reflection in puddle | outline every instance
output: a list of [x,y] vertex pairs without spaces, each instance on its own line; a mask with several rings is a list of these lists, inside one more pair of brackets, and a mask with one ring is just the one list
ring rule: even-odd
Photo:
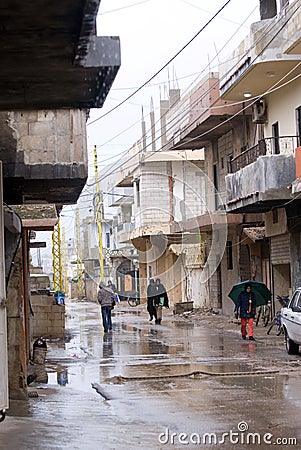
[[183,328],[189,329],[194,328],[194,323],[182,322],[176,322],[175,320],[174,325],[176,326],[174,327]]
[[68,383],[68,372],[66,369],[65,371],[55,372],[48,372],[48,383],[46,384],[54,385],[59,384],[57,385],[66,386]]

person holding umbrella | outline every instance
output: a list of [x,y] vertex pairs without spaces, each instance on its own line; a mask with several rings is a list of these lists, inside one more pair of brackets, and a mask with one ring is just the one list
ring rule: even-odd
[[245,289],[238,296],[234,311],[236,318],[240,317],[241,321],[241,331],[242,339],[246,340],[247,334],[247,327],[248,331],[249,340],[256,341],[253,335],[254,331],[254,327],[253,325],[256,309],[256,301],[254,293],[251,290],[251,286],[249,283],[245,283]]

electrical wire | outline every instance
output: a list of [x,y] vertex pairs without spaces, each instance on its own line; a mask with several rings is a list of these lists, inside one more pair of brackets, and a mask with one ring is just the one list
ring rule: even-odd
[[[233,33],[220,50],[220,52],[225,48],[235,35],[241,27],[245,26],[244,25],[250,17],[254,12],[256,8],[254,8],[251,12],[246,18],[239,26],[237,30]],[[189,92],[192,85],[196,82],[198,78],[200,78],[205,71],[209,67],[210,67],[212,63],[218,56],[217,54],[211,61],[209,61],[206,67],[199,73],[197,78],[187,87],[186,92]],[[102,145],[105,145],[115,139],[115,137],[117,137],[124,133],[122,132],[116,136],[111,139],[104,144]],[[125,130],[124,131],[124,132],[133,127],[137,122]],[[122,153],[126,154],[129,150],[127,149],[120,153],[122,154]],[[199,99],[196,99],[195,104],[199,103]],[[193,106],[194,105],[190,105],[189,110],[190,111]],[[159,122],[160,118],[155,124],[155,125]],[[145,133],[147,134],[150,130],[149,130]],[[173,124],[169,124],[170,127]],[[164,116],[169,112],[163,115]],[[173,105],[171,105],[172,109]],[[158,139],[154,140],[157,141]],[[185,95],[185,90],[184,93]]]
[[[127,162],[134,157],[138,155],[132,155],[134,156],[128,159],[127,158]],[[274,35],[271,40],[272,41],[275,37]],[[278,86],[277,89],[278,89],[282,86]],[[208,131],[207,133],[211,131],[212,130]],[[108,177],[110,174],[107,174]],[[277,85],[279,83],[278,81]],[[227,107],[229,106],[228,104]],[[287,84],[286,82],[285,84]],[[199,102],[199,99],[198,100]],[[150,155],[149,156],[150,158]]]
[[[206,134],[208,134],[218,127],[214,127],[201,135],[197,136],[193,139],[191,141],[199,138],[205,135]],[[275,38],[279,32],[277,29],[278,33],[272,36],[272,37],[267,43],[263,50],[269,46],[270,44]],[[253,46],[254,46],[258,44],[258,42],[254,42],[252,47],[248,48],[246,52],[242,55],[241,60],[245,57]],[[260,40],[264,39],[269,32],[271,31],[268,29],[275,25],[273,22],[267,29],[269,31],[265,33],[266,34],[260,36]],[[247,107],[241,110],[237,113],[225,121],[226,122],[230,120],[234,117],[241,113],[246,108],[250,107],[250,105],[247,106]],[[284,23],[281,28],[282,29],[291,18],[294,14],[297,11],[295,10],[287,19]],[[134,158],[137,154],[129,158],[128,158],[126,162],[127,162]],[[225,76],[234,69],[232,67],[225,75]],[[114,172],[110,171],[112,172],[105,174],[105,175],[109,176]],[[119,165],[116,169],[120,168],[122,164],[126,163],[123,161],[121,165]],[[252,103],[255,103],[258,98],[257,96]],[[205,92],[203,96],[208,95],[208,91],[206,92]],[[200,116],[195,119],[193,123],[198,120]],[[102,178],[98,180],[101,181],[107,177]],[[266,94],[267,93],[262,93],[261,97]],[[259,55],[254,59],[256,60],[259,56]],[[140,152],[144,151],[144,149],[143,148]],[[267,91],[269,93],[273,91]],[[224,123],[222,123],[218,126],[220,126]],[[228,104],[227,106],[232,106]],[[160,137],[156,139],[157,141]],[[199,103],[200,99],[198,99]]]
[[133,4],[122,7],[107,11],[104,11],[98,14],[97,16],[101,16],[107,14],[108,14],[125,9],[130,9],[128,8],[134,7],[139,5],[144,4],[152,0],[144,0]]
[[[223,50],[232,39],[240,28],[244,25],[251,15],[254,13],[255,9],[253,9],[249,15],[247,17],[240,25],[238,29],[231,36],[226,42],[221,49],[220,52]],[[220,79],[219,79],[215,85],[210,88],[210,90],[205,92],[202,97],[195,100],[194,105],[199,103],[199,101],[215,88],[219,83]],[[214,57],[207,65],[202,71],[197,78],[201,76],[216,57]],[[166,132],[168,132],[170,128],[174,126],[171,119],[169,124],[169,128],[167,128]],[[188,112],[190,112],[193,105],[189,104],[189,107],[187,108]],[[190,91],[191,85],[197,80],[194,80],[194,81],[186,90],[188,92]],[[155,142],[161,138],[161,136],[159,136],[159,137],[155,139]],[[168,114],[168,110],[163,116],[163,117]],[[161,120],[161,116],[160,118],[155,124],[159,122]],[[147,135],[147,133],[152,130],[150,128],[146,133]],[[128,149],[123,152],[126,153],[128,152]],[[170,106],[171,109],[174,105],[174,104]],[[185,113],[185,111],[183,111],[183,116]],[[175,121],[178,117],[178,116],[174,119]],[[224,107],[228,107],[230,105],[228,105]],[[231,70],[230,68],[229,71]],[[225,76],[227,75],[226,73]]]
[[166,68],[170,63],[190,45],[199,35],[220,13],[232,0],[227,0],[223,6],[207,21],[205,25],[200,28],[200,29],[185,45],[171,58],[153,75],[136,90],[117,105],[96,119],[87,124],[88,126],[96,122],[105,117],[118,108],[134,96],[148,84],[152,80]]

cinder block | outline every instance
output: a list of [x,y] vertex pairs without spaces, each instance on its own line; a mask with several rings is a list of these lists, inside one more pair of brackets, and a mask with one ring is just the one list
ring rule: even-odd
[[174,307],[173,313],[176,314],[181,314],[187,311],[192,311],[193,309],[193,301],[189,301],[187,302],[180,302],[175,304]]

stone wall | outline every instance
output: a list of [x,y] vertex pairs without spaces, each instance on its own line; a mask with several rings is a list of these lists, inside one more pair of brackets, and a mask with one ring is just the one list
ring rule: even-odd
[[30,317],[31,337],[33,339],[37,337],[56,338],[63,338],[65,335],[65,305],[55,305],[53,296],[41,295],[31,295],[31,305],[34,315]]

